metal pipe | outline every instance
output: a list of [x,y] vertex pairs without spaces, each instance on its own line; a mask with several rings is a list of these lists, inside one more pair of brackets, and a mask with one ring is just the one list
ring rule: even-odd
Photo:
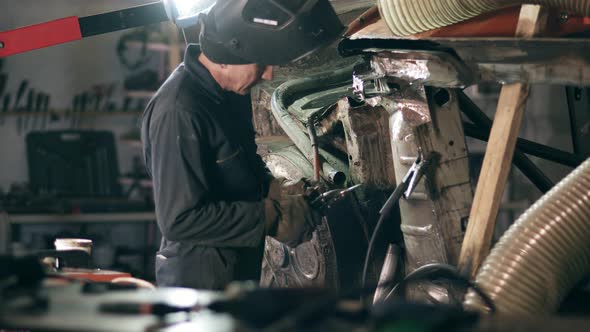
[[[527,210],[509,229],[501,238],[483,264],[474,282],[492,299],[499,314],[520,315],[533,316],[555,312],[563,299],[576,284],[590,273],[590,196],[590,159],[588,159]],[[469,292],[463,304],[468,309],[486,311],[486,307],[481,302],[476,295]]]
[[[461,111],[477,126],[475,128],[469,124],[464,124],[464,129],[467,136],[471,136],[475,138],[482,139],[486,141],[490,134],[493,122],[484,112],[480,110],[476,104],[472,102],[470,98],[461,91],[459,91],[457,95]],[[544,194],[554,186],[554,184],[530,159],[519,150],[517,145],[517,148],[514,153],[513,162],[534,185]]]
[[[557,149],[524,139],[518,138],[517,143],[517,149],[524,153],[537,157],[572,167],[577,167],[584,162],[585,158],[572,153]],[[483,135],[476,133],[472,134],[480,136],[471,136],[474,138],[480,139],[487,141],[487,137],[489,137],[489,130],[492,126],[493,121],[462,91],[458,91],[458,97],[461,110],[469,119],[479,127],[488,129],[488,133],[485,139],[482,139]]]
[[[334,85],[340,85],[352,79],[353,66],[335,71],[320,74],[309,77],[285,82],[274,91],[271,101],[271,108],[273,115],[281,127],[297,147],[307,159],[313,162],[313,150],[310,138],[300,129],[289,113],[287,106],[294,97],[296,95],[322,87],[323,88]],[[344,172],[347,168],[346,164],[336,157],[323,149],[319,148],[320,162],[325,179],[337,185],[343,185],[346,181],[347,177]]]
[[[555,185],[531,160],[518,149],[518,146],[514,154],[513,162],[518,169],[543,193],[545,193],[551,189]],[[487,142],[489,138],[490,132],[468,123],[464,123],[464,127],[465,135],[474,138]]]
[[527,4],[537,4],[550,7],[559,8],[565,11],[590,17],[590,0],[444,0],[377,0],[381,16],[391,31],[398,36],[406,36],[446,26],[469,19],[484,13],[511,6]]
[[313,162],[314,176],[314,180],[317,184],[320,180],[321,174],[321,167],[319,151],[319,146],[317,140],[317,136],[315,128],[315,117],[311,116],[307,125],[309,137],[313,151]]

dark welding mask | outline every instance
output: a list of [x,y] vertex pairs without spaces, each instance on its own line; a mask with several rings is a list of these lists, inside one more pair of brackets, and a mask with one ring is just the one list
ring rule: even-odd
[[[201,48],[205,55],[214,62],[222,64],[238,64],[255,63],[263,65],[283,65],[299,59],[331,43],[341,36],[344,28],[328,0],[219,0],[215,2],[202,0],[195,9],[200,11],[197,19],[185,10],[184,19],[174,19],[181,28],[200,21],[201,27],[200,38]],[[187,3],[191,0],[168,0]]]

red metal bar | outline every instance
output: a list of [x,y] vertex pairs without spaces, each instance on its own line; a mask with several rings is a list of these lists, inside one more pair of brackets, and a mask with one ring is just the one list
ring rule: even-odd
[[44,23],[29,26],[6,31],[0,33],[0,57],[5,57],[16,54],[82,39],[78,17],[72,16]]

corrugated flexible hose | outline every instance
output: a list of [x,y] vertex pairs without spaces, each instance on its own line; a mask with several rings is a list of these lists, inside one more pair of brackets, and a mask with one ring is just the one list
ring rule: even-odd
[[392,32],[398,36],[406,36],[446,26],[466,20],[487,12],[510,6],[526,4],[538,4],[562,9],[566,11],[590,17],[590,0],[378,0],[378,6],[382,17]]
[[[483,264],[479,271],[475,282],[494,302],[498,313],[514,315],[530,315],[551,313],[556,311],[563,299],[574,286],[590,273],[590,158],[571,173],[525,212],[509,229],[501,238]],[[486,308],[475,294],[470,292],[466,297],[464,304],[466,308],[485,312]]]

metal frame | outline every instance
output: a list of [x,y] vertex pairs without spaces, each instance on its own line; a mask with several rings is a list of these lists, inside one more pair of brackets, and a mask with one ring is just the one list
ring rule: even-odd
[[[376,23],[359,32],[340,43],[339,50],[342,55],[364,55],[366,66],[356,71],[354,80],[355,96],[374,106],[379,105],[391,110],[398,110],[407,121],[413,121],[417,129],[414,134],[422,145],[425,141],[426,128],[437,125],[440,121],[435,113],[427,111],[441,104],[435,96],[428,96],[428,107],[419,107],[424,98],[403,94],[409,85],[415,88],[430,87],[434,91],[450,90],[457,100],[449,103],[458,102],[460,110],[471,122],[457,125],[462,134],[487,141],[491,133],[494,122],[481,111],[460,89],[482,82],[498,82],[503,84],[522,83],[513,85],[503,93],[501,119],[514,125],[504,132],[495,127],[495,137],[509,142],[514,139],[517,143],[513,158],[508,158],[512,152],[507,148],[496,153],[489,162],[503,171],[491,178],[490,182],[501,178],[512,162],[544,193],[555,185],[524,153],[573,167],[579,166],[585,158],[577,153],[571,153],[526,140],[515,138],[514,129],[518,129],[520,120],[508,115],[519,114],[512,106],[522,110],[528,96],[528,84],[539,83],[584,86],[590,86],[590,39],[542,38],[436,38],[415,40],[393,38]],[[402,211],[402,218],[421,219],[416,217],[423,209],[413,205],[410,211]],[[441,202],[440,210],[443,214],[454,211],[453,201]],[[466,171],[456,168],[446,174],[442,168],[435,171],[446,176],[459,176]],[[411,262],[413,256],[424,254],[423,249],[414,248],[406,253],[406,259]],[[440,134],[431,144],[440,146],[449,140]],[[497,188],[481,188],[477,190],[492,190],[494,194],[494,204],[500,200],[496,196],[503,186]],[[433,261],[438,261],[438,253],[431,250],[430,257]],[[439,220],[436,226],[441,227],[449,220]],[[465,220],[474,218],[474,208],[471,213]],[[406,110],[398,104],[407,104]],[[459,265],[465,265],[462,257]],[[481,213],[482,218],[486,217],[485,213]],[[396,165],[396,174],[400,165]],[[394,156],[394,163],[399,163]]]

